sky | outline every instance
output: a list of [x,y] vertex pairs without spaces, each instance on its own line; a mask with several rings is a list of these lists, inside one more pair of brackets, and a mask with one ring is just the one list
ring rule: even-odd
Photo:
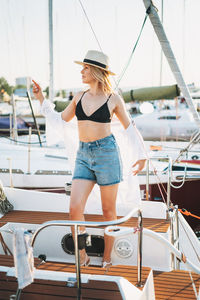
[[[145,8],[142,0],[53,0],[54,48],[54,89],[77,88],[82,87],[80,71],[82,66],[74,64],[74,60],[82,60],[89,49],[101,50],[88,23],[88,17],[102,50],[110,57],[110,69],[119,76],[127,62],[137,38],[145,16]],[[49,44],[48,21],[48,0],[0,0],[0,77],[5,77],[10,84],[15,85],[15,78],[29,76],[39,82],[43,88],[49,85]],[[180,68],[187,84],[194,82],[196,86],[200,86],[200,36],[199,32],[200,24],[199,12],[200,8],[200,0],[163,0],[163,22],[165,30]],[[147,20],[138,45],[128,68],[120,83],[120,88],[154,86],[163,85],[175,84],[175,80],[164,57],[163,60],[163,70],[161,80],[160,73],[161,49],[149,19]],[[155,4],[161,17],[161,0],[153,0]],[[82,9],[81,2],[84,8]]]

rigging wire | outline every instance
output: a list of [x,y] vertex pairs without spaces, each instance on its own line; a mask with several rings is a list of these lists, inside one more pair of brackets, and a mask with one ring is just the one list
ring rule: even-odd
[[174,161],[173,164],[177,162],[180,157],[181,157],[183,153],[188,151],[188,149],[191,149],[193,145],[200,141],[200,131],[196,132],[198,133],[195,133],[191,139],[191,140],[187,146],[188,147],[186,147],[180,151],[179,155],[177,157]]
[[[146,15],[142,25],[142,27],[140,31],[139,35],[132,51],[130,56],[128,62],[122,71],[120,76],[117,82],[113,75],[112,77],[115,84],[115,91],[116,89],[122,98],[123,98],[122,93],[118,86],[128,67],[132,58],[133,54],[135,51],[136,47],[138,43],[142,32],[145,24],[146,22],[147,17],[150,12],[151,6],[152,5],[154,6],[152,3],[146,11]],[[81,1],[82,0],[79,0],[79,2],[82,8],[86,18],[93,33],[98,45],[100,50],[103,52],[102,48],[95,32],[93,28],[92,23],[91,23],[84,7]]]
[[[151,6],[146,10],[146,14],[141,28],[137,39],[130,56],[127,63],[123,69],[117,82],[116,81],[114,77],[113,78],[113,79],[115,83],[115,90],[116,88],[121,96],[122,96],[121,90],[118,88],[119,84],[125,73],[128,67],[129,66],[134,53],[137,46],[143,30],[145,24],[149,13],[150,13]],[[88,22],[96,40],[98,44],[100,50],[103,52],[102,48],[95,32],[91,23],[84,7],[81,1],[82,0],[79,0],[79,2],[82,8]],[[157,174],[156,170],[153,166],[153,171],[158,180],[158,182],[157,182],[163,202],[167,203],[166,202],[166,199],[165,199],[160,186],[161,185],[166,195],[167,193],[167,192],[158,175]],[[152,165],[152,162],[151,163]]]
[[183,225],[182,221],[179,217],[180,226],[181,225],[183,230],[185,233],[187,237],[190,242],[191,245],[194,251],[194,253],[195,253],[198,260],[199,261],[200,261],[200,257],[195,248],[195,247],[192,242],[190,238],[190,236],[189,236],[187,231]]
[[193,289],[197,300],[199,299],[196,286],[192,276],[191,270],[188,270],[188,274],[189,273],[192,284]]
[[[150,13],[150,7],[149,7],[146,12],[146,14],[141,28],[137,39],[130,56],[127,63],[126,64],[121,73],[118,80],[116,81],[114,77],[113,78],[115,85],[115,90],[116,88],[121,96],[122,96],[122,94],[118,87],[119,87],[119,84],[125,73],[128,67],[129,66],[136,48],[138,44],[140,38],[145,24],[149,13]],[[82,0],[79,0],[79,2],[82,8],[86,18],[93,33],[98,45],[100,50],[103,52],[102,48],[95,32],[93,27],[91,23],[84,7],[81,1]]]
[[88,17],[85,9],[81,1],[82,0],[79,0],[79,2],[81,6],[86,18],[93,33],[97,43],[101,51],[103,52],[102,48],[101,47],[100,43],[95,32],[91,23]]
[[132,59],[134,53],[137,46],[143,30],[145,24],[149,13],[149,8],[146,12],[146,14],[141,28],[137,39],[130,55],[128,60],[119,77],[116,84],[116,88],[118,88],[119,84],[125,73],[128,67],[129,66]]
[[[196,280],[193,279],[191,270],[190,270],[186,264],[185,265],[188,271],[192,285],[192,286],[195,296],[197,300],[199,299],[198,296],[197,289],[195,283]],[[184,250],[182,246],[180,247],[182,251],[182,253],[184,253]],[[180,219],[179,220],[180,222]]]

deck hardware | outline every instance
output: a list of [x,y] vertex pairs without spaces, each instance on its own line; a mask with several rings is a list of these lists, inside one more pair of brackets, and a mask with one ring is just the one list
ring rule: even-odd
[[10,157],[6,159],[9,161],[9,168],[10,182],[10,187],[13,188],[14,187],[13,183],[12,170],[12,158]]
[[127,258],[131,256],[134,250],[132,245],[130,241],[127,239],[124,238],[117,240],[115,244],[115,250],[118,256],[122,258]]
[[[171,241],[172,245],[174,245],[179,251],[179,228],[178,211],[178,206],[176,205],[177,206],[170,207],[168,211],[169,211],[168,214],[170,218],[170,223]],[[172,252],[171,254],[171,260],[172,268],[175,269],[175,268],[180,269],[180,260],[176,258],[176,257]]]
[[[22,291],[21,289],[17,289],[16,295],[12,295],[10,296],[10,300],[20,300],[20,296]],[[11,297],[12,297],[12,298],[11,299]]]
[[[171,186],[172,170],[172,160],[173,159],[169,158],[168,174],[168,178],[167,191],[167,204],[168,210],[171,206],[171,201],[170,196],[171,190]],[[168,214],[168,218],[169,220],[169,216]]]
[[[176,236],[175,245],[178,250],[180,249],[179,244],[179,224],[178,209],[178,205],[175,205],[175,217],[176,229],[175,227],[176,233],[175,231]],[[177,269],[180,269],[180,261],[179,263],[178,259],[176,259],[177,267],[176,265]]]
[[[103,256],[104,248],[104,240],[103,236],[99,235],[88,235],[87,239],[86,240],[85,246],[87,254],[90,256],[102,257]],[[70,255],[74,255],[75,253],[74,247],[74,243],[71,232],[62,237],[61,244],[61,246],[64,251],[65,252]]]
[[67,282],[66,285],[68,287],[74,287],[77,282],[76,278],[72,277],[69,277]]
[[149,192],[149,174],[150,176],[149,171],[149,166],[150,162],[148,158],[147,160],[146,165],[146,199],[147,201],[151,199],[148,198],[150,197]]
[[40,254],[38,257],[41,261],[38,263],[36,267],[40,267],[38,266],[42,265],[46,263],[46,255],[44,254]]
[[31,173],[30,170],[31,154],[31,139],[32,129],[33,128],[29,127],[29,138],[28,142],[29,140],[28,147],[28,163],[27,174],[30,174]]
[[41,254],[37,257],[43,262],[46,262],[46,255],[45,254]]
[[69,197],[71,193],[71,189],[72,183],[67,183],[69,182],[65,183],[65,191],[66,195],[69,195]]
[[144,285],[144,283],[142,281],[142,241],[143,227],[142,214],[141,210],[138,210],[138,242],[138,254],[137,258],[138,272],[138,282],[136,286],[141,287],[145,286]]
[[77,288],[77,300],[81,300],[82,296],[81,298],[81,283],[80,266],[80,259],[79,252],[78,239],[78,235],[79,227],[76,223],[74,226],[74,233],[75,239],[74,237],[75,242],[74,240],[75,248],[75,256],[76,268],[76,272]]

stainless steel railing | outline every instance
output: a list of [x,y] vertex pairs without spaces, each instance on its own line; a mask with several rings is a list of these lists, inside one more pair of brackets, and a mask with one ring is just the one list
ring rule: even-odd
[[140,209],[136,208],[134,208],[125,216],[117,220],[111,221],[100,222],[84,221],[60,221],[62,220],[55,221],[51,221],[43,223],[34,233],[32,237],[32,241],[31,244],[33,248],[36,238],[41,231],[46,228],[52,226],[74,226],[75,238],[74,245],[75,243],[75,255],[76,269],[77,291],[77,299],[80,300],[81,298],[81,285],[80,264],[79,258],[78,237],[78,230],[80,226],[91,227],[104,227],[121,224],[125,222],[129,219],[136,213],[138,213],[138,222],[139,228],[138,233],[139,231],[138,243],[139,241],[138,250],[138,285],[142,286],[141,285],[142,271],[142,226],[142,214]]
[[149,189],[149,178],[150,174],[149,167],[150,160],[154,159],[159,160],[167,160],[168,162],[168,171],[167,188],[167,200],[166,202],[168,210],[171,205],[171,199],[170,195],[171,191],[171,185],[172,171],[172,167],[173,163],[172,162],[172,158],[170,157],[166,157],[162,156],[160,157],[152,157],[152,158],[147,160],[146,167],[146,200],[150,200]]
[[[172,245],[176,246],[179,251],[179,240],[178,217],[177,210],[178,212],[178,207],[177,205],[175,209],[176,213],[174,218],[174,209],[172,208],[173,204],[171,201],[171,187],[175,187],[172,184],[172,170],[173,162],[171,157],[153,157],[153,159],[161,159],[168,160],[167,180],[167,197],[166,201],[167,209],[167,218],[170,222],[170,236]],[[148,199],[146,200],[149,200],[149,160],[147,161],[146,176],[146,194],[148,195]],[[175,269],[175,264],[179,269],[179,263],[173,253],[171,253],[171,260],[172,268]]]

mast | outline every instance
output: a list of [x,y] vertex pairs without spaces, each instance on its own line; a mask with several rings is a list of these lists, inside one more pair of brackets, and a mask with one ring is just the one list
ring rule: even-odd
[[[161,87],[162,83],[162,78],[163,64],[163,51],[161,47],[160,60],[160,79],[159,84]],[[161,21],[163,25],[163,0],[161,0]]]
[[49,69],[50,73],[49,84],[49,98],[51,102],[53,102],[54,96],[54,86],[53,69],[53,0],[49,0],[48,5],[49,3]]
[[150,20],[153,26],[155,32],[161,45],[163,52],[165,55],[171,69],[178,85],[187,103],[195,121],[197,124],[199,128],[200,126],[200,118],[197,111],[196,110],[191,96],[188,88],[184,80],[172,50],[170,44],[168,40],[161,22],[157,13],[157,11],[151,0],[143,0],[145,8],[150,10],[149,15]]

